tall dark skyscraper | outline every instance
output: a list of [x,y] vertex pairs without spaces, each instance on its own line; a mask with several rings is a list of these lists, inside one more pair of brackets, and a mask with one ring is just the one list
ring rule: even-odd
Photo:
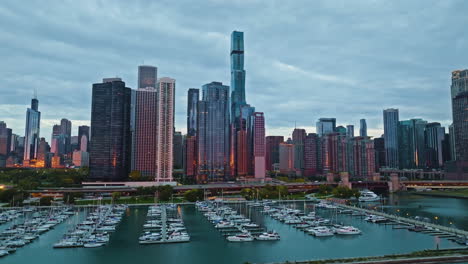
[[390,168],[399,168],[398,142],[398,135],[399,113],[399,109],[384,109],[383,112],[384,132],[384,136],[386,155],[386,166]]
[[280,160],[279,159],[279,145],[284,142],[284,137],[282,136],[267,136],[266,139],[266,170],[271,172],[274,168],[274,164],[279,164]]
[[188,95],[187,116],[187,135],[192,136],[196,136],[197,128],[197,112],[199,97],[199,89],[192,88],[188,90]]
[[347,125],[346,129],[347,128],[346,132],[347,130],[347,138],[353,138],[354,136],[354,125]]
[[230,130],[229,105],[229,86],[224,85],[220,82],[212,82],[202,86],[203,94],[202,100],[198,104],[198,127],[197,132],[198,154],[198,174],[201,181],[217,181],[226,180],[229,176],[229,134]]
[[79,126],[78,129],[78,149],[82,151],[88,152],[90,136],[90,127],[88,126]]
[[375,157],[376,161],[376,165],[375,167],[377,172],[380,170],[378,169],[386,166],[386,158],[385,139],[382,137],[378,138],[376,138],[372,141],[374,141]]
[[8,129],[6,123],[2,121],[0,121],[0,156],[2,156],[6,159],[12,148],[11,149],[12,141],[12,131],[9,127]]
[[245,83],[246,73],[244,69],[244,37],[243,32],[233,31],[231,35],[231,50],[230,54],[231,60],[231,84],[232,94],[231,98],[232,106],[232,119],[234,123],[240,115],[240,107],[246,103]]
[[435,122],[426,124],[425,133],[426,155],[426,166],[433,168],[437,168],[442,167],[444,162],[443,157],[443,143],[445,135],[445,128],[441,127],[440,123]]
[[363,137],[367,137],[367,127],[366,120],[364,119],[360,119],[360,136]]
[[309,133],[306,137],[304,143],[304,176],[308,177],[313,176],[315,176],[319,171],[319,157],[320,153],[319,151],[320,145],[319,143],[320,139],[316,133]]
[[424,168],[426,164],[425,129],[427,122],[421,119],[413,119],[409,120],[399,121],[398,132],[398,145],[399,161],[399,165],[401,169],[411,169]]
[[181,132],[176,131],[175,133],[174,131],[173,144],[173,165],[175,169],[182,169],[183,163],[183,137]]
[[457,94],[452,100],[453,124],[453,128],[455,144],[455,160],[460,161],[468,161],[468,91]]
[[91,122],[91,134],[94,138],[91,140],[90,155],[90,178],[93,180],[108,181],[117,181],[126,179],[130,171],[131,138],[130,129],[130,117],[131,89],[126,87],[124,82],[119,79],[104,79],[103,83],[99,83],[93,84],[92,97]]
[[293,130],[292,138],[294,146],[294,166],[297,175],[302,175],[302,173],[304,169],[304,144],[306,136],[306,132],[305,129],[299,129],[297,128]]
[[39,143],[40,121],[41,114],[38,110],[39,101],[35,97],[31,101],[31,107],[27,109],[26,118],[25,134],[24,145],[24,161],[28,161],[37,158],[37,152]]
[[138,67],[138,88],[146,88],[150,87],[152,88],[156,88],[157,78],[157,67],[145,65],[142,65]]
[[64,151],[65,149],[65,154],[69,154],[72,152],[71,147],[71,136],[72,124],[70,120],[64,118],[62,119],[61,120],[61,132],[65,137],[65,146]]

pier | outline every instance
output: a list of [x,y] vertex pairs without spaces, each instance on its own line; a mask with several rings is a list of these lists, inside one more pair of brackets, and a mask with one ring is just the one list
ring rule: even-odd
[[[448,234],[456,236],[463,236],[468,237],[468,231],[436,224],[413,219],[395,215],[377,211],[362,208],[341,204],[334,204],[338,207],[355,211],[358,211],[366,214],[382,216],[388,219],[392,222],[402,225],[417,226],[422,226],[431,228],[433,232],[427,232],[428,234],[437,235],[448,235]],[[393,227],[396,229],[403,229],[401,226],[399,227]],[[442,232],[436,232],[438,231],[444,231]]]

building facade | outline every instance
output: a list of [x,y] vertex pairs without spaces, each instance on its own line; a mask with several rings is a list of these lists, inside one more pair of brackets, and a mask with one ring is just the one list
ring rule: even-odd
[[266,161],[266,170],[269,171],[273,171],[274,167],[274,164],[279,164],[279,145],[284,142],[284,137],[282,136],[267,136],[265,140],[266,142],[266,157],[265,155]]
[[384,133],[385,148],[386,154],[386,166],[390,168],[399,168],[398,142],[398,135],[399,113],[399,109],[385,109],[383,111]]
[[322,136],[326,134],[335,132],[336,130],[336,118],[320,118],[318,122],[316,124],[316,131],[319,136]]
[[265,133],[265,120],[263,112],[254,112],[253,115],[253,145],[254,167],[254,177],[257,179],[264,179],[266,175],[266,162],[265,158],[266,154]]
[[90,179],[100,181],[118,181],[125,180],[128,176],[130,169],[131,140],[130,125],[130,117],[131,89],[126,87],[124,82],[119,79],[114,78],[110,79],[104,79],[102,83],[93,84],[92,95],[91,122],[91,133],[92,137],[90,149]]
[[29,162],[31,160],[35,160],[37,157],[37,152],[39,143],[40,123],[41,112],[38,111],[39,102],[36,97],[31,100],[31,107],[27,109],[26,116],[25,136],[24,143],[24,154],[23,161]]

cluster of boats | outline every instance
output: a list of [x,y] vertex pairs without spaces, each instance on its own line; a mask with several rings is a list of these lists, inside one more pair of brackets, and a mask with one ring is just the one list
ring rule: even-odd
[[1,212],[0,215],[0,225],[3,224],[4,224],[18,218],[22,215],[22,211],[13,209],[9,209],[11,210],[6,210]]
[[8,214],[16,215],[18,212],[25,215],[20,223],[16,223],[16,221],[9,227],[4,230],[0,233],[0,256],[5,256],[16,251],[16,249],[34,241],[42,234],[48,231],[75,213],[70,207],[52,207],[47,210],[42,210],[34,211],[36,210],[31,208],[21,211],[11,212]]
[[[265,230],[258,225],[258,224],[251,222],[251,220],[230,207],[228,206],[219,206],[219,204],[211,202],[197,202],[196,206],[199,211],[203,213],[206,218],[213,224],[215,228],[221,231],[225,231],[228,233],[236,233],[225,237],[230,242],[248,242],[256,240],[263,241],[271,241],[280,240],[280,237],[278,233],[274,231],[262,232]],[[258,234],[254,236],[252,232],[256,230]]]
[[[265,213],[274,219],[282,222],[286,224],[290,225],[307,233],[313,235],[317,237],[322,237],[338,235],[358,235],[362,233],[358,228],[351,226],[346,226],[335,224],[333,224],[331,220],[320,217],[316,215],[315,211],[306,214],[300,210],[291,208],[284,207],[282,208],[266,205],[261,212]],[[334,206],[332,205],[326,205],[329,206]]]
[[182,219],[177,216],[176,206],[170,205],[154,205],[149,207],[147,215],[147,220],[143,227],[143,232],[139,238],[139,244],[150,244],[173,243],[182,242],[190,242],[190,237],[187,232]]
[[65,234],[61,240],[53,245],[54,248],[72,248],[79,247],[92,248],[101,247],[107,244],[110,238],[110,233],[115,231],[117,226],[120,222],[127,207],[126,205],[103,205],[98,207],[93,211],[88,214],[85,220],[75,226]]

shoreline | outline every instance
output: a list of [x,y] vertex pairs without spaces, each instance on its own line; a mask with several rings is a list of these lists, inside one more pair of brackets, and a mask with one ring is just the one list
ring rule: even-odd
[[413,194],[423,196],[437,197],[448,198],[466,199],[468,199],[468,196],[464,195],[451,194],[437,193],[431,193],[431,191],[427,191],[429,192],[408,192],[409,194]]

